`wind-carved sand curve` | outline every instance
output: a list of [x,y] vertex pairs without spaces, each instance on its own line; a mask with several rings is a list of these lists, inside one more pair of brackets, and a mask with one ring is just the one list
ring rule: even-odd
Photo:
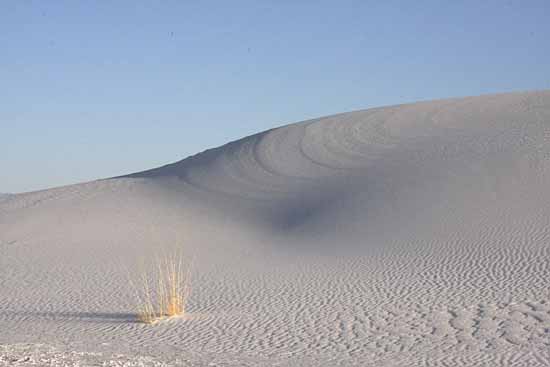
[[[476,365],[546,366],[550,359],[550,91],[541,91],[452,99],[370,109],[315,119],[266,131],[159,168],[122,177],[12,196],[0,202],[0,344],[51,342],[59,350],[92,351],[169,359],[184,357],[192,364],[257,365],[414,365],[423,366]],[[118,264],[136,264],[140,258],[152,259],[166,246],[195,256],[193,294],[186,304],[196,317],[170,318],[152,327],[131,321],[135,306],[131,287]]]

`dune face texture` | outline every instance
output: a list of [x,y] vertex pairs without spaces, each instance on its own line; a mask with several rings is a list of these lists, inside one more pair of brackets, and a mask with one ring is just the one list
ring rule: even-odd
[[[38,355],[33,346],[50,345],[51,358],[75,359],[125,355],[130,361],[179,361],[182,365],[419,366],[483,365],[542,366],[550,365],[550,91],[451,99],[371,109],[297,123],[257,134],[166,166],[127,176],[0,198],[0,343],[4,345],[0,355]],[[152,326],[136,322],[134,295],[127,279],[140,262],[177,247],[193,260],[193,279],[187,314]]]

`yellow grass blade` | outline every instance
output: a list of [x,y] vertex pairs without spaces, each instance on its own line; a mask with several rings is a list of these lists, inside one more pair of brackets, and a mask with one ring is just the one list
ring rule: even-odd
[[[165,318],[181,315],[185,314],[185,306],[190,294],[190,289],[191,263],[187,267],[183,257],[180,253],[175,253],[168,256],[164,255],[160,258],[156,258],[156,267],[154,267],[148,272],[144,270],[141,273],[141,282],[140,289],[136,291],[138,318],[142,323],[153,324]],[[152,288],[150,284],[156,284],[156,289]],[[131,278],[129,282],[133,285]]]

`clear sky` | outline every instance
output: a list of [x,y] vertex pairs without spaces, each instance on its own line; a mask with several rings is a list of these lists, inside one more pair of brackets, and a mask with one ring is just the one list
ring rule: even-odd
[[550,89],[550,1],[142,1],[14,1],[0,3],[0,192],[21,192],[129,173],[176,161],[187,156],[272,127],[339,112],[428,99],[534,89]]

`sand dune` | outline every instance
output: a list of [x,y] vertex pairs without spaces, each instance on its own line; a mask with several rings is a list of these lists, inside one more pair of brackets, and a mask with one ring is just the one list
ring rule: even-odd
[[[177,360],[184,365],[340,365],[347,366],[460,365],[549,366],[550,355],[550,90],[452,99],[370,109],[306,121],[266,131],[159,168],[115,178],[0,198],[0,344],[0,365],[10,358],[24,364],[23,354],[35,357],[47,343],[46,358],[71,361],[124,357],[127,364]],[[125,267],[132,273],[142,260],[177,247],[195,259],[193,288],[188,315],[153,326],[136,323],[134,302]]]

